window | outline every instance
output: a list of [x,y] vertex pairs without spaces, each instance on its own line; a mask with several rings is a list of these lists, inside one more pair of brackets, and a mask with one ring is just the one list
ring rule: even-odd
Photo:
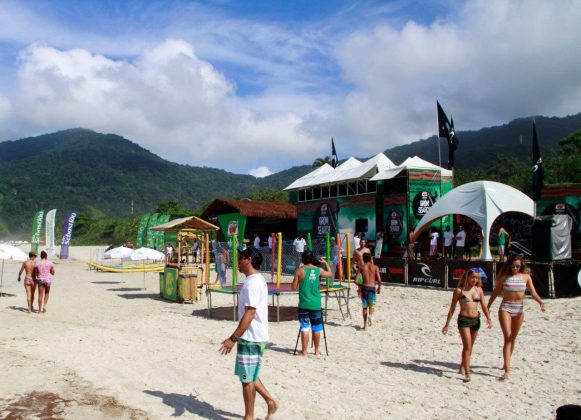
[[312,190],[311,189],[307,189],[306,191],[305,189],[305,200],[308,201],[312,200],[313,198]]
[[322,187],[321,188],[321,198],[329,198],[330,193],[329,192],[329,191],[331,187],[329,186],[324,186]]
[[320,187],[317,187],[313,188],[313,198],[314,200],[322,198],[321,197],[321,189]]
[[356,195],[357,193],[357,186],[355,182],[351,182],[347,184],[347,195]]
[[338,196],[343,196],[347,195],[347,184],[343,183],[338,185]]
[[298,199],[299,202],[304,201],[305,201],[306,191],[306,190],[302,189],[304,190],[299,190]]
[[367,191],[367,181],[365,180],[361,180],[357,182],[357,193],[360,194],[365,194]]

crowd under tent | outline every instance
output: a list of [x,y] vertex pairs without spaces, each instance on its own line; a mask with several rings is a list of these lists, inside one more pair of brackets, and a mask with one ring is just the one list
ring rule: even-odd
[[457,187],[449,192],[431,207],[417,226],[412,236],[412,240],[416,240],[422,231],[436,220],[454,214],[467,216],[478,224],[482,230],[483,238],[481,252],[481,258],[485,260],[491,260],[490,241],[491,228],[495,220],[503,213],[512,212],[522,213],[531,217],[535,216],[534,201],[525,194],[510,186],[501,183],[489,181],[476,181]]
[[410,227],[415,226],[427,210],[444,194],[452,188],[452,172],[417,157],[408,159],[400,165],[395,165],[384,153],[380,153],[364,162],[351,157],[336,168],[326,165],[320,167],[293,182],[284,189],[291,192],[291,201],[297,203],[298,213],[297,230],[303,234],[310,233],[316,237],[348,232],[352,234],[359,233],[372,243],[376,241],[380,252],[402,254],[408,239],[406,233]]
[[218,233],[218,241],[227,242],[229,237],[233,235],[238,235],[238,243],[243,244],[245,238],[251,243],[255,233],[260,237],[262,243],[265,244],[268,236],[272,233],[282,232],[284,238],[295,238],[296,232],[297,208],[295,204],[284,202],[256,201],[248,199],[240,200],[218,198],[211,202],[200,217],[218,225],[221,229]]

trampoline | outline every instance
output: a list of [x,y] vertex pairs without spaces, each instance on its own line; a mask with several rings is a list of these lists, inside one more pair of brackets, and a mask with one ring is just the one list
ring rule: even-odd
[[[329,295],[333,295],[337,300],[341,314],[344,320],[346,315],[351,317],[349,306],[349,300],[350,288],[340,283],[331,284],[328,289],[325,284],[321,284],[321,292],[325,297],[325,323],[327,319],[327,308]],[[208,309],[208,317],[212,316],[212,293],[230,294],[233,298],[233,303],[232,307],[233,313],[233,321],[237,320],[238,295],[244,284],[237,284],[236,288],[228,287],[223,287],[219,285],[209,285],[206,290]],[[291,283],[281,283],[278,288],[275,283],[267,282],[268,290],[268,295],[272,297],[272,306],[277,308],[277,322],[280,322],[280,295],[299,294],[291,289]],[[343,305],[345,308],[345,313],[343,310]]]

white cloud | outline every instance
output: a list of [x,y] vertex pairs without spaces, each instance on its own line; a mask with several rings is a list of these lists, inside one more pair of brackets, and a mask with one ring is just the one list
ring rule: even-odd
[[399,29],[386,24],[377,25],[370,30],[353,34],[337,51],[345,79],[356,87],[345,101],[345,131],[358,140],[360,149],[369,153],[436,133],[435,102],[438,98],[448,113],[453,115],[457,129],[477,129],[483,126],[502,123],[514,118],[531,115],[564,115],[581,111],[581,50],[578,45],[581,34],[581,3],[572,0],[559,2],[531,1],[477,0],[467,2],[456,14],[427,26],[409,22]]
[[265,166],[262,166],[257,168],[249,170],[249,175],[251,175],[258,178],[262,178],[273,174],[273,173],[269,168]]
[[317,102],[309,98],[279,96],[270,93],[259,99],[249,98],[245,101],[235,96],[235,84],[228,80],[209,63],[199,59],[190,44],[182,40],[169,40],[155,48],[148,50],[132,61],[115,60],[80,49],[64,51],[35,44],[25,49],[20,55],[21,66],[19,71],[17,95],[14,101],[15,113],[22,131],[42,132],[79,126],[105,132],[114,132],[135,141],[153,152],[173,161],[195,165],[215,166],[236,172],[247,172],[244,168],[255,167],[265,163],[272,167],[287,168],[287,161],[300,161],[310,150],[315,137],[304,127],[305,120],[319,113]]

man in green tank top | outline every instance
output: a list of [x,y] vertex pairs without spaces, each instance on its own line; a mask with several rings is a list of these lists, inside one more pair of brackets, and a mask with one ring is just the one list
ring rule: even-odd
[[322,257],[319,262],[325,265],[325,269],[315,266],[316,261],[311,251],[307,251],[302,254],[302,261],[303,265],[296,270],[292,285],[292,290],[299,290],[299,320],[301,332],[302,356],[306,356],[309,342],[309,330],[312,331],[312,338],[315,350],[315,355],[320,355],[319,347],[320,339],[320,332],[323,328],[320,285],[320,277],[327,278],[332,277],[332,272],[330,266]]

